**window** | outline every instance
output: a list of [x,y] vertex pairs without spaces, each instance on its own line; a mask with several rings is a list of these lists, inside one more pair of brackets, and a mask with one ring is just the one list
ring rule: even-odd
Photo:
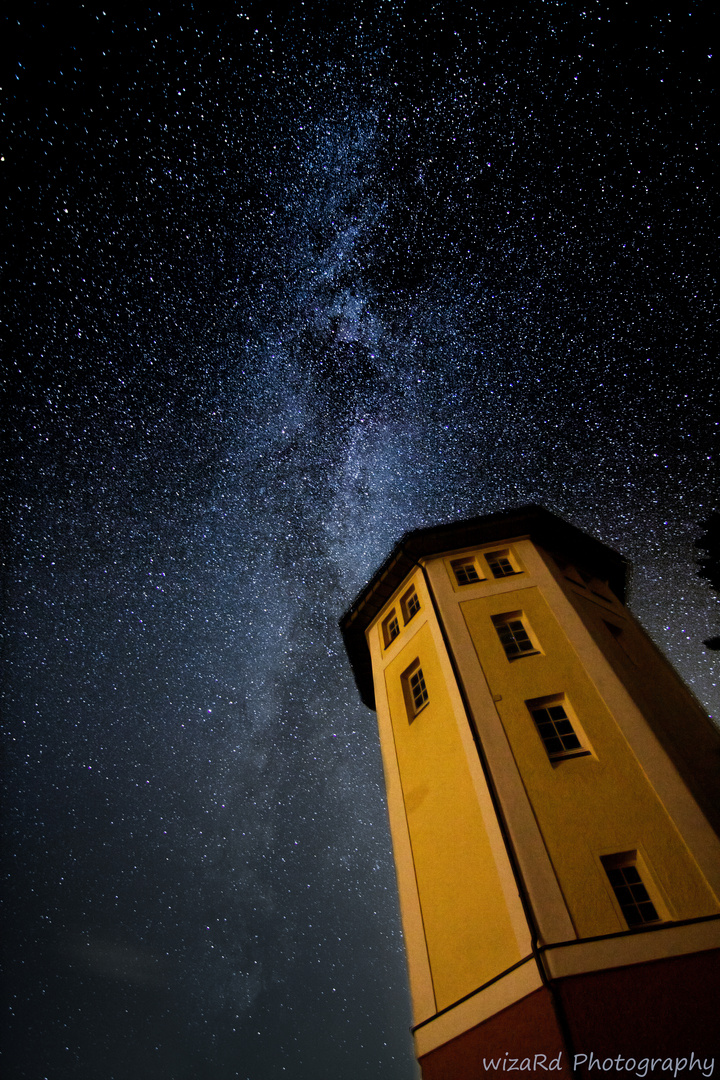
[[567,565],[565,569],[565,577],[575,585],[581,588],[587,589],[591,594],[606,603],[611,604],[613,599],[610,593],[608,582],[600,579],[589,572],[580,568]]
[[638,666],[640,662],[636,654],[636,649],[633,645],[632,641],[629,641],[624,627],[618,625],[603,619],[603,623],[618,646],[633,665]]
[[508,659],[512,660],[521,656],[534,654],[540,651],[531,638],[521,616],[522,612],[516,612],[493,616],[493,622],[499,638]]
[[462,586],[476,583],[482,580],[478,573],[477,567],[474,557],[453,560],[451,564],[458,585]]
[[515,574],[519,572],[517,568],[511,562],[509,550],[490,552],[486,553],[485,557],[492,572],[495,578],[501,578]]
[[553,760],[586,755],[590,753],[583,745],[569,713],[569,707],[561,694],[550,698],[538,699],[526,702],[537,728],[549,758]]
[[642,879],[637,865],[638,859],[636,850],[602,857],[602,862],[625,920],[630,928],[651,923],[662,921]]
[[429,697],[424,675],[418,658],[402,675],[403,689],[410,722],[428,705]]
[[412,695],[414,708],[416,713],[420,711],[428,701],[428,694],[422,669],[418,667],[416,671],[411,676],[409,682]]
[[416,592],[413,585],[401,599],[401,605],[405,625],[407,625],[420,609],[420,603]]
[[382,626],[384,646],[386,648],[400,635],[400,627],[395,608],[394,607],[383,622]]

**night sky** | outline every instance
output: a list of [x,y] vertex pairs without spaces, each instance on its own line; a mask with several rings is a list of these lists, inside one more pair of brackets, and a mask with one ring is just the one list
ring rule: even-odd
[[5,88],[3,334],[6,499],[4,676],[7,1031],[4,1077],[44,1080],[411,1080],[414,1074],[405,965],[374,715],[359,703],[336,620],[404,530],[539,501],[634,561],[630,607],[708,709],[720,711],[716,658],[701,643],[720,628],[717,598],[696,574],[694,541],[712,508],[718,411],[713,306],[710,3],[642,15],[640,3],[437,4],[251,4],[65,5],[14,1],[6,27]]

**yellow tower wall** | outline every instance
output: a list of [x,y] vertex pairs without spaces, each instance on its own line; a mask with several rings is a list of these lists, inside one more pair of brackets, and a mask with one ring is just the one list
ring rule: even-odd
[[[414,893],[415,903],[402,905],[406,937],[416,942],[415,949],[408,948],[412,984],[424,981],[414,969],[426,962],[434,999],[415,1011],[419,1020],[454,1003],[521,960],[530,952],[529,935],[489,793],[422,575],[416,574],[392,597],[368,631],[374,667],[378,672],[378,714],[394,831],[396,863],[405,865],[406,888],[399,891]],[[397,640],[386,648],[382,633],[382,623],[411,583],[415,586],[422,606]],[[402,675],[415,660],[420,660],[429,695],[429,703],[415,717],[409,714]],[[406,843],[398,842],[398,833],[407,835]]]
[[539,549],[539,553],[582,621],[597,647],[642,713],[652,719],[653,731],[716,832],[720,832],[720,754],[718,730],[664,656],[625,607],[614,597],[606,582],[579,570],[565,558]]
[[[580,1043],[633,1049],[639,1033],[654,1046],[675,1046],[677,1036],[664,1024],[662,1003],[675,986],[716,985],[720,937],[720,838],[716,829],[720,738],[687,690],[621,602],[627,566],[618,555],[540,508],[532,507],[406,535],[343,619],[343,631],[363,700],[377,712],[414,1012],[416,1053],[429,1079],[475,1080],[483,1054],[521,1047],[551,1054]],[[633,909],[622,889],[616,894],[609,877],[617,867],[635,867],[655,908]],[[580,744],[542,734],[532,710],[561,703]],[[712,996],[698,990],[697,1024],[691,1014],[682,1031],[698,1039],[714,1010]],[[409,678],[420,665],[426,689],[413,693]],[[649,1018],[643,1002],[658,1001]]]
[[[530,585],[494,596],[466,601],[460,606],[493,696],[498,697],[496,707],[578,936],[591,937],[627,929],[600,860],[601,855],[638,849],[659,895],[656,900],[670,919],[687,919],[717,913],[720,907],[698,866],[623,735],[620,728],[582,664],[538,587]],[[574,714],[575,728],[581,730],[588,756],[550,761],[526,702],[563,693]],[[540,652],[508,661],[495,630],[491,616],[518,610],[538,641]]]

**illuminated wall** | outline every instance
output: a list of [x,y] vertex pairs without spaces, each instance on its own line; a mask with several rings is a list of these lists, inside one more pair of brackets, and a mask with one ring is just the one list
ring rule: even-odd
[[[377,709],[416,1025],[416,1049],[426,1077],[478,1076],[480,1056],[513,1041],[533,1053],[566,1054],[581,1039],[638,1039],[631,988],[618,1026],[604,1015],[620,998],[608,985],[631,987],[658,965],[643,1001],[681,976],[693,987],[692,958],[705,969],[719,943],[720,845],[712,825],[720,738],[693,698],[629,614],[622,601],[626,567],[614,552],[538,508],[406,536],[342,622],[363,697]],[[671,1038],[666,1024],[645,1039]],[[693,1005],[694,1024],[704,1014],[702,1001]]]

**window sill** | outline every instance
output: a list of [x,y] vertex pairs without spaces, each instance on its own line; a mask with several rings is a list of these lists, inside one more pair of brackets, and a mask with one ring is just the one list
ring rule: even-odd
[[568,760],[588,756],[593,756],[591,751],[582,749],[584,750],[571,751],[551,756],[549,758],[552,765],[556,765]]

